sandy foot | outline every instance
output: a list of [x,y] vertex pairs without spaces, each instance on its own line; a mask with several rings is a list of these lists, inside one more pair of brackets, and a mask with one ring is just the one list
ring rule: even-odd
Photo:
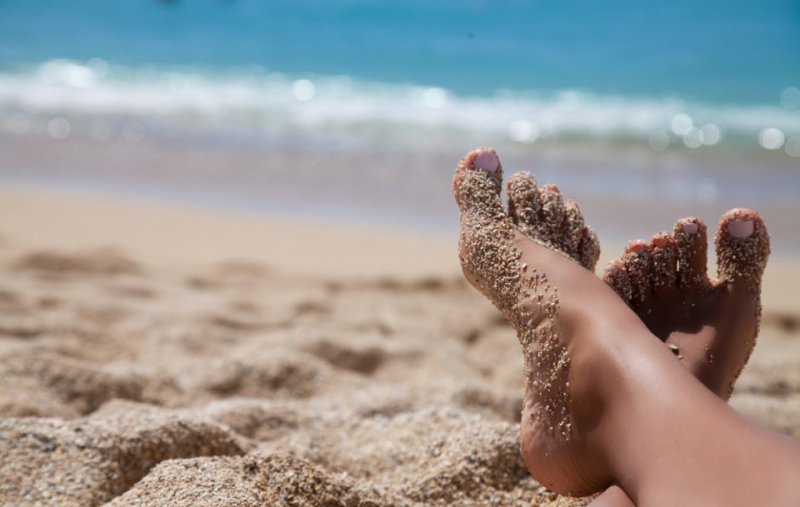
[[761,280],[769,254],[769,236],[764,222],[755,211],[735,208],[721,217],[716,236],[716,243],[719,271],[717,280],[709,279],[706,272],[706,226],[695,216],[677,221],[672,234],[662,233],[653,236],[649,242],[637,241],[631,243],[620,260],[614,261],[605,270],[604,279],[634,310],[653,333],[665,341],[681,362],[710,389],[726,400],[730,397],[735,382],[752,352],[758,332],[761,313]]
[[[562,493],[585,494],[597,491],[610,481],[608,468],[588,431],[602,414],[593,398],[598,393],[590,378],[607,367],[610,371],[619,366],[605,355],[602,334],[608,321],[622,327],[636,319],[593,274],[578,263],[583,259],[587,267],[592,267],[598,251],[596,240],[585,225],[576,204],[564,204],[557,186],[549,185],[537,189],[532,176],[523,173],[512,177],[509,184],[509,214],[503,210],[500,198],[502,168],[493,149],[479,148],[466,156],[457,166],[454,181],[454,193],[461,212],[460,260],[466,278],[494,303],[516,329],[523,351],[525,377],[521,434],[522,454],[533,476],[547,486]],[[620,319],[608,317],[619,313]]]

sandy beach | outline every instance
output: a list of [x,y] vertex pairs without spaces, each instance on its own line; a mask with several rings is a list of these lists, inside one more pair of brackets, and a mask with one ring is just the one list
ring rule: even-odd
[[[185,208],[5,187],[0,193],[0,397],[0,504],[14,505],[585,505],[587,500],[558,497],[537,484],[526,472],[517,442],[522,379],[520,355],[515,335],[494,308],[462,279],[455,254],[455,238],[364,228],[347,228]],[[789,436],[800,437],[800,262],[782,257],[768,266],[764,286],[764,319],[758,344],[730,402],[741,412]],[[600,265],[620,251],[619,245],[605,245]]]
[[[465,280],[457,255],[459,208],[454,199],[454,166],[469,150],[489,145],[499,153],[506,182],[518,171],[532,172],[539,188],[552,182],[575,203],[602,243],[597,272],[621,255],[628,241],[671,230],[677,219],[699,216],[712,234],[722,213],[741,206],[757,211],[769,228],[771,255],[763,283],[761,333],[729,403],[743,414],[791,438],[800,439],[800,72],[797,62],[797,4],[791,0],[725,3],[680,0],[658,3],[611,2],[598,9],[585,2],[394,2],[273,0],[191,1],[45,2],[6,0],[0,18],[0,506],[584,506],[593,499],[560,497],[529,476],[519,445],[524,360],[515,332],[495,308]],[[717,463],[751,464],[777,448],[738,445],[711,424],[718,444],[679,445],[704,419],[665,407],[698,407],[674,386],[682,371],[651,384],[627,374],[628,391],[601,375],[537,383],[538,367],[529,385],[546,394],[543,411],[562,414],[549,428],[572,428],[563,410],[587,408],[626,428],[641,428],[634,415],[645,399],[658,409],[657,430],[609,435],[615,448],[588,466],[551,467],[596,479],[604,463],[632,448],[660,469],[646,475],[694,497]],[[603,291],[566,293],[549,271],[545,285],[548,326],[536,325],[557,342],[557,360],[548,362],[542,340],[535,341],[537,361],[587,371],[578,351],[595,360],[610,351],[630,374],[649,364],[637,349],[672,357],[655,342],[626,349],[625,332],[606,333]],[[682,338],[734,339],[718,332],[725,317],[703,318],[739,286],[718,294],[634,303],[654,333],[664,312]],[[761,222],[744,220],[730,236],[757,234],[755,243],[724,250],[723,265],[762,267],[765,239]],[[567,332],[550,312],[564,301],[567,328],[584,313],[603,344],[595,348],[560,343]],[[563,228],[559,211],[543,221],[578,242],[554,241],[591,257],[577,209],[569,203]],[[546,262],[514,257],[504,277],[486,276],[493,289],[523,272],[526,288],[545,280],[531,268]],[[693,350],[722,371],[735,355],[694,342],[672,348],[686,364]],[[740,453],[704,467],[691,450],[707,446]],[[488,259],[502,230],[481,226],[486,239],[470,251]],[[601,411],[618,392],[630,392],[614,418]],[[627,469],[613,476],[640,503],[648,502],[622,478],[634,475]],[[533,323],[521,291],[512,311]],[[502,265],[488,260],[469,274],[476,279]],[[560,484],[536,471],[542,482],[564,491],[590,491]],[[693,268],[692,255],[682,255],[680,280]],[[577,464],[592,454],[593,444],[571,454]],[[530,459],[555,462],[549,447]],[[578,398],[588,377],[593,401]],[[664,248],[655,258],[664,268],[671,257]],[[681,467],[661,458],[673,449]],[[523,254],[503,243],[499,253]],[[646,453],[640,444],[666,444]]]

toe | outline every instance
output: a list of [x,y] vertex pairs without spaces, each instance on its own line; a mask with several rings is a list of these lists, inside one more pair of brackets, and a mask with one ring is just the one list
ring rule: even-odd
[[481,147],[467,154],[459,163],[456,168],[453,184],[454,196],[463,216],[467,214],[487,218],[495,218],[503,213],[500,195],[502,176],[502,167],[494,149]]
[[500,200],[501,166],[495,151],[489,148],[479,148],[469,153],[457,165],[453,183],[455,197],[461,211],[461,228],[459,238],[459,257],[463,271],[468,281],[482,292],[504,311],[508,311],[519,290],[520,269],[517,250],[510,247],[514,234],[514,228],[504,211]]
[[651,267],[652,259],[650,245],[641,240],[636,240],[629,243],[621,260],[628,275],[631,288],[631,301],[633,305],[638,305],[644,302],[651,295]]
[[677,221],[674,226],[673,235],[678,251],[678,286],[682,288],[695,287],[701,287],[708,284],[707,271],[707,240],[706,225],[697,217],[688,217]]
[[517,224],[523,232],[530,233],[535,227],[538,220],[538,215],[541,208],[541,203],[539,199],[539,194],[534,176],[528,172],[517,172],[509,178],[507,186],[509,214],[515,224]]
[[539,227],[542,237],[541,239],[554,245],[560,244],[557,237],[566,217],[566,212],[562,196],[558,187],[552,183],[544,186],[540,189],[540,200],[542,204],[539,216]]
[[594,231],[587,226],[585,226],[582,232],[577,254],[578,261],[586,268],[591,271],[594,271],[596,265],[600,255],[600,248],[599,241]]
[[652,236],[650,243],[651,261],[651,282],[653,290],[657,293],[673,290],[675,286],[677,277],[677,246],[672,236],[666,232],[662,232]]
[[578,248],[585,228],[585,221],[582,213],[577,203],[572,200],[567,200],[564,205],[565,215],[560,244],[563,251],[572,257],[577,259]]
[[770,251],[770,244],[768,232],[765,224],[757,212],[747,209],[733,209],[724,214],[720,221],[716,236],[716,246],[719,281],[737,282],[742,281],[754,288],[760,287],[760,282]]
[[629,277],[624,264],[620,259],[612,262],[605,268],[603,276],[603,281],[607,284],[629,305],[632,297],[632,288]]

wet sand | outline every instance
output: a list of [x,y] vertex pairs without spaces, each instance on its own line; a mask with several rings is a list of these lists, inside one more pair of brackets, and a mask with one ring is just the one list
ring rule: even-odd
[[[8,505],[382,505],[584,505],[588,499],[562,498],[548,492],[528,476],[519,453],[517,438],[523,366],[516,337],[497,311],[463,280],[457,263],[455,238],[289,222],[97,198],[69,197],[10,187],[0,192],[0,454],[0,504]],[[782,259],[769,263],[764,286],[762,335],[730,401],[738,410],[779,431],[800,439],[800,261]],[[623,250],[620,245],[605,245],[600,265]]]

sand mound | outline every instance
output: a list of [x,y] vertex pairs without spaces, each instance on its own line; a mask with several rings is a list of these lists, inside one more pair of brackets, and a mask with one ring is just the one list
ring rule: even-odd
[[[309,412],[293,411],[290,406],[255,400],[233,400],[216,404],[205,412],[262,441],[258,449],[243,457],[208,458],[170,461],[160,464],[130,490],[116,499],[113,505],[154,505],[168,498],[173,505],[347,505],[583,505],[585,501],[561,499],[545,491],[529,476],[521,459],[517,441],[518,425],[489,421],[476,414],[469,414],[454,408],[429,408],[388,417],[383,416],[342,418],[340,413],[323,408],[314,418]],[[253,432],[253,427],[272,427],[272,432]]]
[[77,505],[98,505],[124,492],[145,475],[157,463],[172,458],[240,454],[244,451],[234,434],[222,426],[189,417],[184,414],[126,402],[111,402],[89,417],[68,421],[53,419],[32,418],[0,420],[0,453],[4,458],[0,464],[0,502],[4,505],[40,504]]
[[135,505],[140,506],[162,506],[167,498],[171,506],[234,506],[238,507],[271,505],[332,507],[339,506],[375,506],[401,503],[392,500],[374,491],[364,489],[346,476],[337,476],[327,473],[305,460],[289,455],[277,455],[261,456],[254,455],[241,458],[189,459],[168,461],[159,465],[144,479],[128,492],[112,501],[109,506]]
[[308,397],[316,392],[329,374],[327,365],[312,357],[289,353],[279,353],[261,357],[233,359],[214,366],[208,376],[206,388],[216,394],[224,396],[256,396],[267,397],[271,396]]
[[309,351],[313,354],[323,359],[336,367],[355,372],[365,374],[371,374],[382,364],[386,357],[386,353],[383,348],[376,346],[372,346],[362,347],[339,343],[323,339],[309,347]]
[[210,419],[223,424],[227,426],[237,433],[254,441],[265,442],[288,436],[299,429],[303,425],[308,424],[311,418],[306,414],[302,406],[293,402],[265,402],[264,400],[231,398],[209,404],[200,412]]
[[[434,505],[530,505],[555,500],[556,496],[547,493],[529,476],[521,459],[517,442],[518,428],[516,424],[489,421],[477,414],[469,414],[454,408],[431,408],[402,413],[392,417],[377,416],[366,418],[354,416],[342,419],[341,414],[324,408],[313,418],[307,408],[295,411],[288,405],[257,400],[233,400],[214,404],[204,413],[262,442],[258,449],[243,457],[206,458],[173,460],[162,463],[131,489],[116,499],[112,505],[155,505],[169,497],[171,505],[265,505]],[[252,431],[267,426],[273,431]],[[571,501],[570,505],[580,505],[584,502]]]
[[412,502],[445,505],[470,503],[505,505],[521,502],[530,502],[540,497],[537,483],[530,478],[520,455],[518,443],[518,425],[488,420],[476,414],[469,414],[454,408],[441,407],[401,413],[391,417],[356,418],[319,424],[319,429],[309,428],[304,439],[288,439],[267,444],[262,449],[292,451],[329,470],[340,470],[352,477],[366,481],[382,490]]
[[137,375],[108,372],[97,365],[45,352],[18,353],[0,359],[0,406],[6,416],[74,417],[91,413],[107,401],[114,399],[142,400],[145,380]]

